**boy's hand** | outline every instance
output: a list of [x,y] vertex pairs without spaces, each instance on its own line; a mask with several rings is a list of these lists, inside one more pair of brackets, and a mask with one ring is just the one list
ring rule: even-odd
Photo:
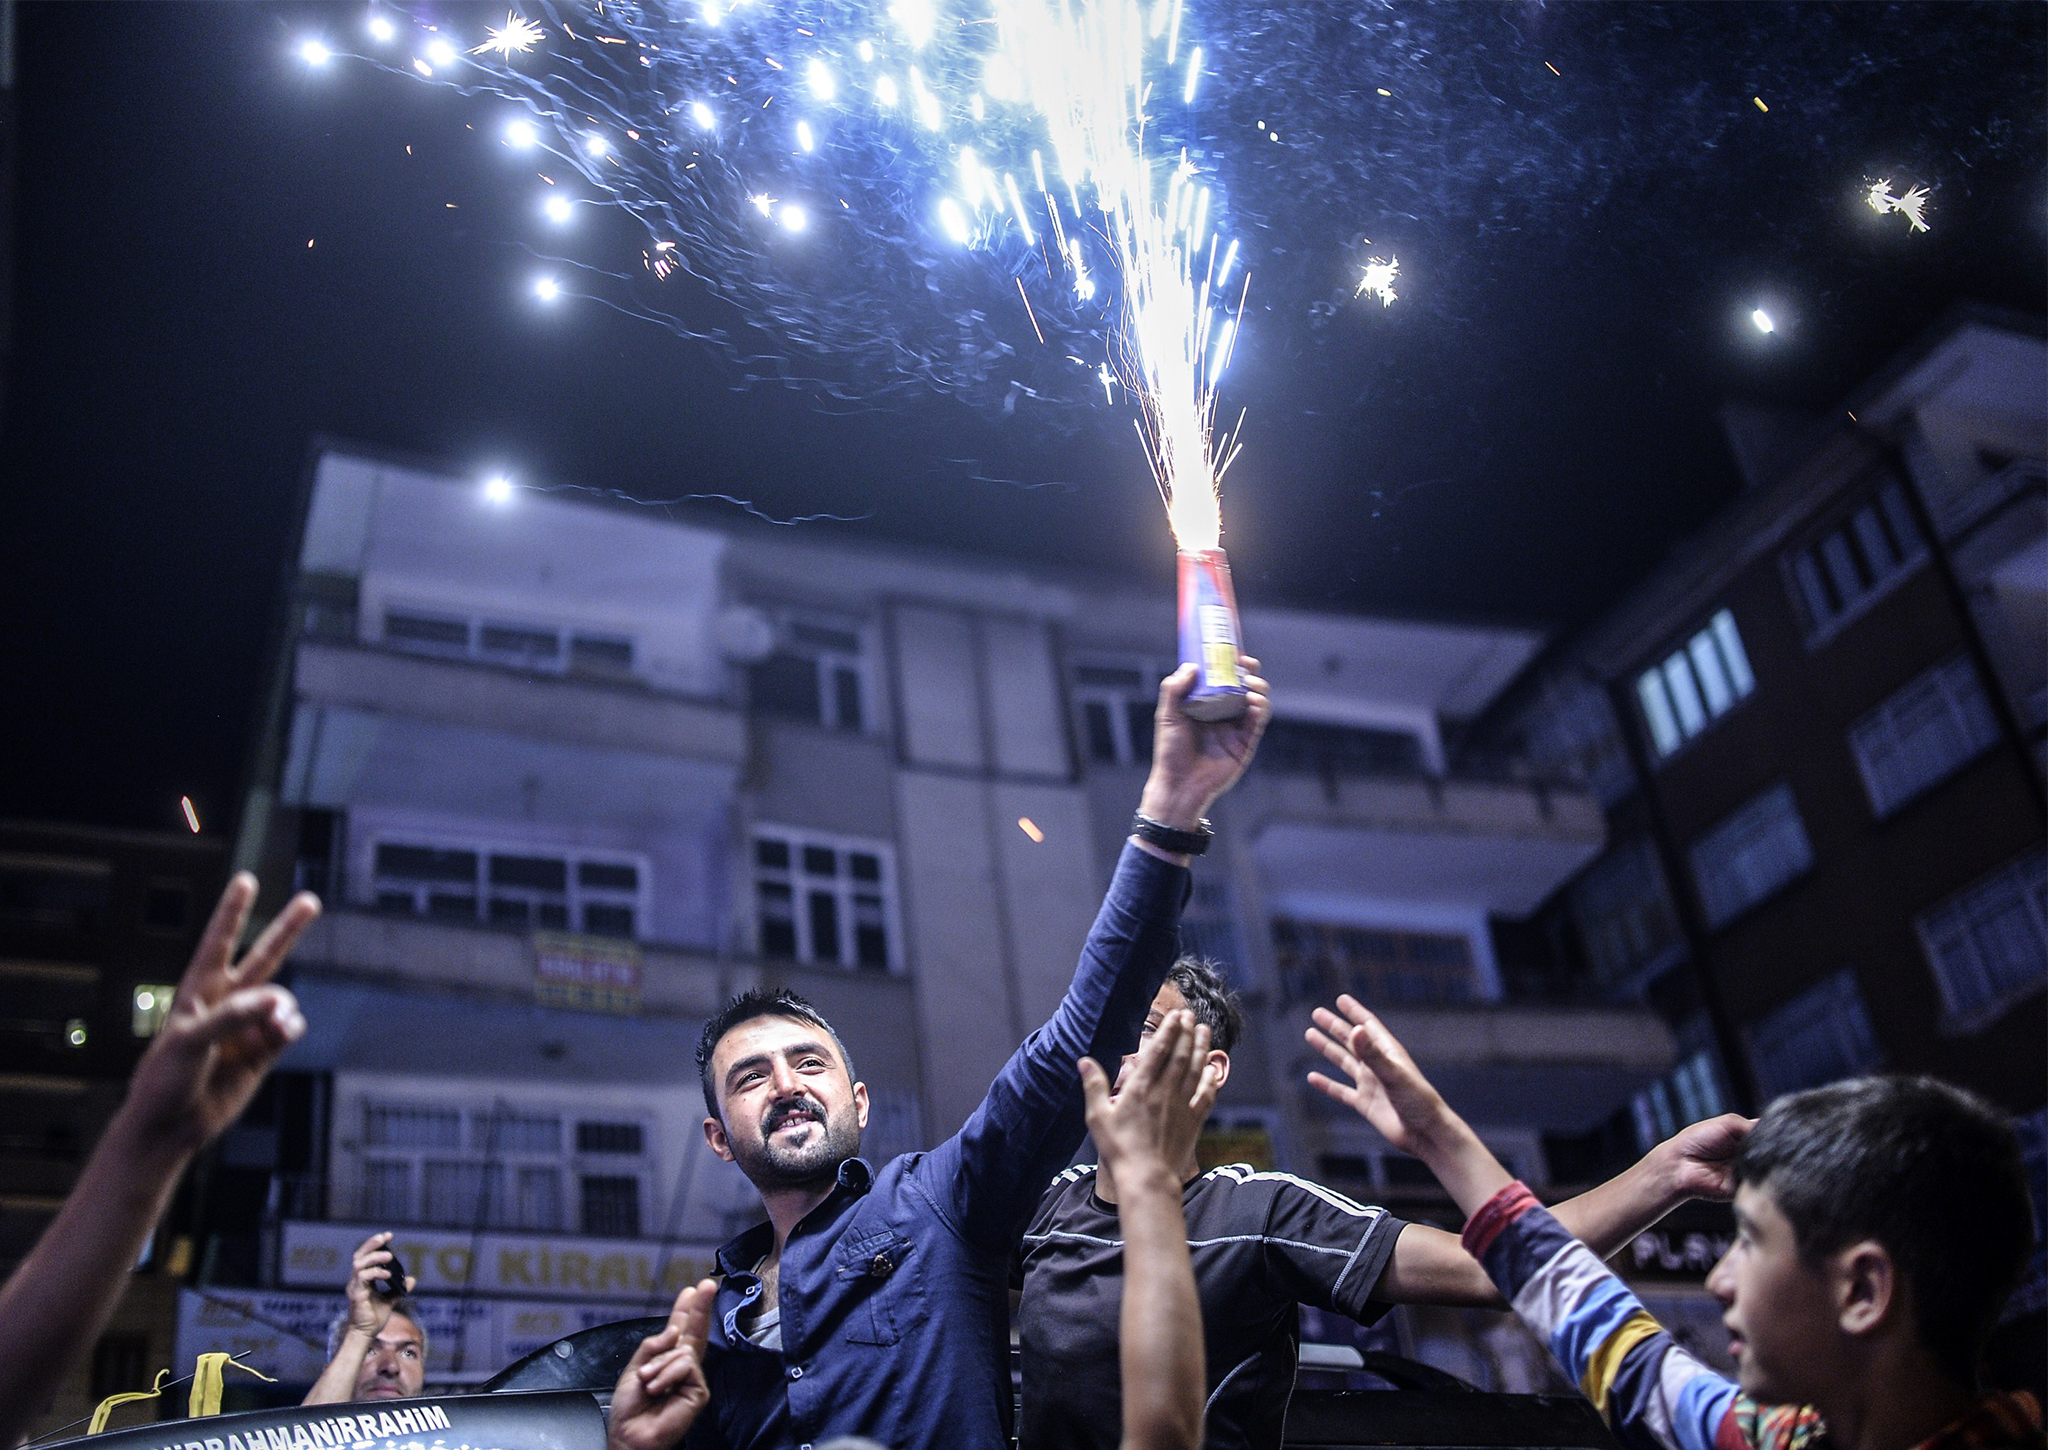
[[284,1048],[304,1033],[305,1023],[290,992],[268,983],[301,933],[319,915],[320,902],[308,892],[295,895],[237,964],[233,952],[258,891],[254,876],[241,871],[230,880],[176,991],[173,1004],[135,1070],[120,1115],[121,1127],[150,1149],[190,1153],[211,1139],[237,1117]]
[[711,1400],[703,1362],[717,1290],[717,1281],[706,1279],[679,1292],[666,1327],[643,1340],[616,1384],[609,1412],[607,1450],[673,1450]]
[[1421,1157],[1425,1140],[1441,1131],[1451,1111],[1399,1042],[1371,1012],[1346,993],[1337,1000],[1342,1015],[1320,1007],[1312,1013],[1317,1026],[1306,1031],[1306,1040],[1351,1080],[1343,1083],[1316,1071],[1309,1074],[1310,1083],[1332,1099],[1358,1112],[1398,1151]]
[[1248,695],[1246,714],[1232,721],[1205,724],[1187,717],[1181,706],[1194,685],[1197,672],[1193,665],[1183,665],[1161,682],[1155,718],[1153,763],[1138,809],[1148,817],[1174,829],[1193,830],[1215,800],[1237,781],[1249,764],[1271,715],[1267,681],[1257,675],[1258,659],[1241,655],[1238,660]]
[[1170,1012],[1140,1049],[1127,1079],[1113,1097],[1104,1071],[1091,1057],[1079,1060],[1087,1124],[1106,1169],[1114,1176],[1154,1171],[1176,1175],[1192,1151],[1217,1092],[1216,1074],[1207,1067],[1211,1030],[1195,1023],[1191,1011]]
[[1351,1084],[1341,1084],[1319,1073],[1310,1073],[1310,1081],[1327,1095],[1359,1112],[1397,1149],[1421,1158],[1468,1217],[1513,1179],[1464,1120],[1449,1107],[1397,1039],[1375,1015],[1348,994],[1337,999],[1342,1016],[1320,1008],[1313,1013],[1318,1026],[1307,1031],[1307,1040],[1352,1079]]
[[1651,1151],[1672,1202],[1690,1199],[1728,1201],[1734,1194],[1733,1169],[1735,1160],[1757,1120],[1730,1113],[1689,1125]]

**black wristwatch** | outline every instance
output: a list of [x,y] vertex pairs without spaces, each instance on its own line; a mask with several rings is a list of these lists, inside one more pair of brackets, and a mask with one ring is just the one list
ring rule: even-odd
[[1173,828],[1146,816],[1141,812],[1135,812],[1132,819],[1129,834],[1171,853],[1192,856],[1202,855],[1209,847],[1215,833],[1207,819],[1199,819],[1196,831],[1185,831]]

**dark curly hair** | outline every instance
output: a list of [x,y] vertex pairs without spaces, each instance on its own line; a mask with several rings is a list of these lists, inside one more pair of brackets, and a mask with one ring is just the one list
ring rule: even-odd
[[782,1017],[804,1022],[830,1035],[851,1081],[857,1081],[851,1058],[839,1034],[814,1006],[797,993],[786,988],[763,989],[753,988],[736,995],[705,1023],[695,1053],[707,1112],[724,1122],[711,1072],[711,1061],[720,1040],[737,1026],[759,1017]]
[[1241,1037],[1244,1023],[1243,1009],[1238,996],[1224,980],[1216,963],[1203,957],[1183,956],[1168,970],[1167,981],[1176,986],[1199,1023],[1211,1028],[1213,1049],[1229,1052]]

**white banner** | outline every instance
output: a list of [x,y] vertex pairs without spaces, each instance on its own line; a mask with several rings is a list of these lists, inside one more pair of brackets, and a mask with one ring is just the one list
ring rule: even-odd
[[[665,1312],[678,1290],[714,1272],[715,1244],[610,1239],[398,1228],[391,1246],[423,1295],[471,1291],[490,1296],[566,1299],[623,1306],[613,1319]],[[278,1280],[286,1286],[325,1289],[339,1297],[348,1278],[354,1250],[377,1226],[288,1221],[283,1226]]]
[[[187,1289],[180,1290],[176,1363],[180,1373],[188,1373],[200,1352],[225,1351],[286,1384],[305,1384],[315,1379],[326,1364],[326,1342],[330,1324],[345,1308],[342,1295],[241,1289]],[[434,1382],[482,1380],[549,1343],[586,1328],[642,1316],[641,1307],[495,1299],[454,1299],[423,1295],[415,1301],[428,1339],[427,1378]]]

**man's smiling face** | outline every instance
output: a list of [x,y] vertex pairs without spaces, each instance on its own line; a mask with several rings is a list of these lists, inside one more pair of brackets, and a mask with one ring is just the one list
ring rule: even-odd
[[720,1105],[720,1117],[705,1119],[706,1138],[722,1159],[737,1162],[751,1182],[763,1190],[811,1184],[831,1177],[843,1162],[857,1155],[869,1108],[865,1085],[855,1084],[830,1032],[813,1024],[787,1017],[760,1016],[738,1024],[717,1042],[710,1066]]

